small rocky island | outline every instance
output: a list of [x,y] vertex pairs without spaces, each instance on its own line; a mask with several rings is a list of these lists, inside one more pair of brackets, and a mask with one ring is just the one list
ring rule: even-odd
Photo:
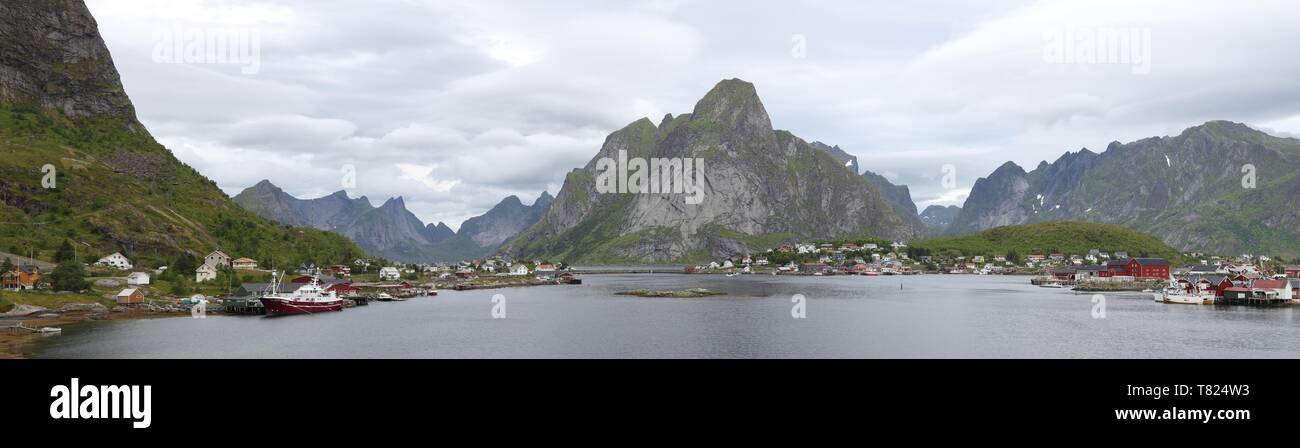
[[671,290],[663,291],[642,289],[619,292],[615,295],[632,296],[650,298],[698,298],[725,295],[725,293],[717,292],[701,288],[694,288],[683,290]]

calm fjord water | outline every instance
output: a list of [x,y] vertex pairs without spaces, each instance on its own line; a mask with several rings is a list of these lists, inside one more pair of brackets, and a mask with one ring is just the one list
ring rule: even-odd
[[[469,291],[442,291],[440,296],[385,303],[314,316],[174,318],[71,325],[60,336],[45,338],[36,346],[37,356],[55,358],[513,358],[791,358],[820,357],[911,358],[1224,358],[1300,357],[1300,325],[1293,307],[1271,309],[1157,304],[1146,293],[1107,294],[1105,319],[1093,319],[1091,295],[1030,286],[1027,277],[1003,276],[812,277],[657,275],[586,275],[584,285]],[[633,289],[678,289],[697,287],[726,292],[726,296],[702,299],[671,299],[618,296],[613,293]],[[792,295],[807,296],[806,319],[791,318]],[[506,319],[492,319],[493,294],[506,296]]]

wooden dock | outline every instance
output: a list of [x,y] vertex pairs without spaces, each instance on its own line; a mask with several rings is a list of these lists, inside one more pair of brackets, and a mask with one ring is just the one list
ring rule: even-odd
[[265,315],[266,311],[260,300],[254,299],[223,299],[221,311],[228,314],[251,315]]

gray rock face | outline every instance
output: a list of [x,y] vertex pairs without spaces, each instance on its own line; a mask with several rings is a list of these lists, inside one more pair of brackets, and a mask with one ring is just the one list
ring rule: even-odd
[[426,236],[432,243],[437,243],[455,236],[457,234],[449,226],[442,222],[435,224],[428,224],[426,227]]
[[929,230],[931,234],[941,234],[946,232],[961,211],[961,207],[957,206],[947,206],[931,205],[924,210],[920,215],[920,219]]
[[[1008,162],[986,178],[979,179],[950,230],[955,233],[967,233],[1002,225],[1059,220],[1080,220],[1124,225],[1154,235],[1175,248],[1186,251],[1204,251],[1228,255],[1247,253],[1293,256],[1300,255],[1300,140],[1274,137],[1237,123],[1216,121],[1187,129],[1178,136],[1144,139],[1126,144],[1112,143],[1101,155],[1087,150],[1065,154],[1053,163],[1043,162],[1030,173]],[[1251,167],[1255,178],[1254,189],[1242,185]]]
[[469,219],[462,224],[459,235],[468,237],[481,247],[498,246],[513,237],[519,234],[538,221],[549,207],[554,198],[547,192],[543,192],[542,196],[531,206],[525,206],[516,195],[508,197],[483,215]]
[[98,31],[96,22],[84,3],[79,0],[52,1],[48,0],[5,0],[0,6],[0,59],[0,103],[25,104],[62,111],[68,117],[81,118],[104,114],[129,117],[133,131],[144,131],[135,118],[134,108],[121,86],[120,77]]
[[[693,113],[665,117],[658,126],[644,118],[610,135],[597,155],[583,168],[570,173],[555,201],[539,223],[502,248],[505,252],[523,257],[548,258],[578,262],[665,262],[739,255],[759,248],[752,246],[759,241],[870,235],[884,238],[909,239],[917,232],[898,217],[876,186],[789,132],[774,130],[752,84],[735,79],[720,82],[697,105]],[[689,205],[684,194],[666,193],[634,194],[601,193],[596,187],[602,173],[596,166],[602,158],[618,159],[620,151],[626,151],[629,158],[704,158],[703,204]]]
[[265,180],[239,193],[234,199],[240,206],[261,216],[287,225],[311,227],[344,235],[370,254],[397,261],[416,262],[456,261],[484,256],[496,250],[500,243],[532,225],[549,206],[553,198],[545,192],[533,206],[523,206],[516,197],[508,198],[486,214],[466,221],[458,235],[444,223],[426,225],[407,209],[402,198],[392,198],[379,207],[372,206],[367,198],[350,199],[344,190],[322,198],[306,200],[297,199]]
[[[925,225],[920,220],[917,212],[917,208],[910,195],[910,189],[905,185],[895,185],[885,177],[869,170],[863,170],[861,175],[873,184],[885,197],[897,215],[913,228],[918,229],[924,229]],[[838,146],[832,146],[819,142],[812,142],[810,146],[826,153],[841,163],[852,172],[856,173],[862,168],[857,157],[850,154],[843,150]]]

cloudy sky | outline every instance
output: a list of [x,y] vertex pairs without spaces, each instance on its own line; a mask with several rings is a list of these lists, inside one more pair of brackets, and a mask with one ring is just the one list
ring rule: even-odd
[[[513,193],[529,203],[545,189],[556,194],[566,171],[586,164],[609,133],[639,118],[686,112],[717,80],[738,77],[755,83],[775,126],[807,139],[837,145],[862,159],[863,167],[910,186],[917,205],[961,204],[974,181],[1009,159],[1027,168],[1083,147],[1101,151],[1109,142],[1172,134],[1212,119],[1236,120],[1277,134],[1300,135],[1300,60],[1293,45],[1300,41],[1300,2],[1263,0],[1245,5],[1219,1],[937,1],[929,2],[648,0],[644,1],[200,0],[88,0],[143,121],[161,142],[232,195],[264,178],[305,199],[343,189],[376,203],[397,195],[423,220],[456,226]],[[194,58],[192,42],[211,42],[222,36],[245,36],[249,46],[217,47]],[[947,164],[954,166],[956,185],[941,182]],[[1102,48],[1117,58],[1100,57],[1094,42],[1118,42]]]

